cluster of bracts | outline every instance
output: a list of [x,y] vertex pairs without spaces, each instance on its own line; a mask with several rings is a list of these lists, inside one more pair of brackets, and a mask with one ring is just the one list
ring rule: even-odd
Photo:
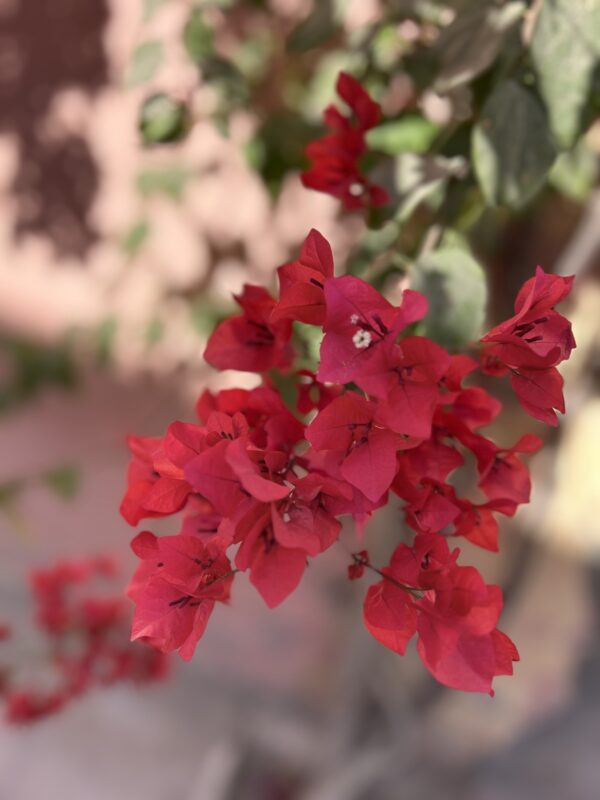
[[[6,720],[10,723],[31,722],[58,712],[73,700],[95,688],[125,681],[144,683],[163,678],[168,673],[168,656],[156,649],[132,646],[130,640],[130,621],[129,604],[122,594],[110,589],[116,577],[116,565],[110,557],[103,556],[76,560],[61,561],[47,569],[33,571],[31,575],[31,586],[34,601],[37,627],[42,636],[43,647],[39,647],[35,664],[31,654],[20,660],[20,670],[5,668],[0,672],[0,695],[4,703]],[[13,631],[3,624],[0,628],[0,641],[8,646],[13,638]],[[20,673],[30,670],[35,686],[23,684]]]
[[[335,277],[331,247],[321,234],[312,229],[297,260],[279,267],[279,299],[274,299],[263,287],[247,285],[236,299],[242,313],[220,323],[210,338],[204,356],[214,368],[257,372],[262,382],[255,388],[204,392],[197,403],[198,423],[173,422],[163,438],[129,438],[133,457],[121,513],[131,524],[184,511],[181,529],[177,535],[157,537],[145,530],[131,544],[141,562],[128,591],[135,604],[133,637],[189,660],[216,604],[228,601],[234,577],[244,571],[270,608],[278,605],[298,586],[309,560],[331,547],[341,535],[341,517],[353,518],[359,531],[377,509],[387,504],[391,493],[401,498],[406,525],[415,532],[412,544],[399,542],[387,567],[374,566],[365,550],[355,553],[347,574],[354,580],[371,573],[377,580],[365,593],[364,622],[371,635],[400,655],[416,633],[418,652],[425,665],[442,684],[463,690],[491,692],[494,676],[510,674],[518,653],[510,639],[496,627],[503,603],[499,587],[487,585],[474,567],[460,566],[449,543],[459,536],[490,551],[498,548],[497,513],[510,516],[529,499],[531,480],[519,456],[537,451],[542,441],[528,434],[511,446],[500,446],[479,431],[500,413],[502,404],[474,381],[478,374],[509,374],[521,405],[535,418],[556,424],[555,409],[563,410],[561,379],[555,367],[575,347],[570,325],[553,307],[569,293],[573,279],[548,275],[540,268],[518,293],[514,317],[492,330],[468,354],[449,354],[441,345],[414,333],[427,312],[426,297],[405,289],[400,306],[392,305],[373,287],[356,276]],[[317,373],[295,367],[295,322],[323,329]],[[449,477],[464,464],[467,452],[476,462],[478,499],[460,496]],[[282,373],[297,384],[297,415],[285,405],[272,377]]]

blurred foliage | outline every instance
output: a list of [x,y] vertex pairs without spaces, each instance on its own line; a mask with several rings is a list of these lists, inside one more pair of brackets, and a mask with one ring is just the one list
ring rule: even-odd
[[163,144],[175,142],[183,138],[186,132],[188,121],[188,110],[184,103],[174,100],[162,92],[148,97],[141,107],[139,121],[139,128],[143,143],[146,145]]
[[3,365],[2,376],[0,383],[0,413],[10,410],[32,397],[45,386],[50,385],[71,389],[76,385],[76,372],[73,342],[71,336],[56,345],[45,346],[16,337],[0,334],[0,359]]
[[[381,3],[382,15],[362,27],[348,26],[349,4],[343,0],[308,3],[304,19],[284,14],[261,0],[198,0],[189,4],[178,34],[180,53],[197,74],[197,90],[171,91],[160,80],[174,46],[161,41],[160,14],[175,0],[140,0],[143,26],[124,75],[124,84],[143,92],[138,119],[140,143],[152,150],[135,180],[143,209],[124,228],[119,244],[127,260],[139,257],[153,233],[146,199],[158,197],[182,204],[189,183],[203,178],[176,148],[171,163],[153,151],[183,141],[198,121],[211,122],[225,138],[237,116],[250,121],[248,137],[240,139],[241,154],[276,202],[287,179],[306,168],[305,147],[324,132],[323,111],[335,98],[335,82],[341,68],[353,73],[383,106],[382,122],[368,133],[369,150],[363,165],[374,181],[385,186],[393,202],[365,218],[361,235],[347,259],[346,270],[385,288],[389,279],[406,277],[429,296],[432,311],[426,321],[427,333],[452,348],[479,334],[485,308],[485,286],[479,264],[489,268],[490,254],[512,224],[534,220],[549,203],[567,203],[574,219],[598,183],[600,142],[600,3],[593,0],[403,0]],[[0,341],[0,354],[6,365],[0,385],[0,410],[11,408],[47,384],[72,386],[76,378],[71,340],[47,348],[4,336]],[[191,324],[203,338],[228,310],[213,299],[188,292]],[[99,364],[110,363],[119,321],[110,315],[92,333],[94,357]],[[164,318],[155,314],[142,334],[149,349],[164,337]]]
[[138,46],[134,52],[126,74],[126,84],[131,87],[147,82],[153,77],[160,65],[163,50],[161,42],[157,41],[148,41]]

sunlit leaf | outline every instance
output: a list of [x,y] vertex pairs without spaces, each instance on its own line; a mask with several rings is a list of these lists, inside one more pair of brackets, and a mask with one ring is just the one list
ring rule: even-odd
[[409,114],[397,120],[385,122],[381,124],[367,133],[367,143],[370,148],[391,155],[397,155],[403,152],[426,153],[438,134],[438,127],[422,116],[415,114]]
[[421,292],[427,296],[429,303],[428,313],[423,323],[424,334],[452,350],[457,350],[480,338],[483,328],[487,298],[487,292],[485,276],[481,267],[468,251],[455,247],[444,247],[425,256],[415,264],[411,272],[411,288]]
[[537,18],[531,43],[531,55],[539,81],[540,92],[546,105],[551,129],[558,144],[565,149],[573,145],[585,122],[589,97],[595,73],[600,65],[600,2],[596,0],[544,0]]

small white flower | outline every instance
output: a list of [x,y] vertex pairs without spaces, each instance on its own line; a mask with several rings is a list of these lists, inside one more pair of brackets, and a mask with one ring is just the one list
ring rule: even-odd
[[355,182],[350,185],[349,190],[349,194],[355,197],[359,197],[364,193],[364,187],[361,183]]
[[356,325],[357,325],[359,321],[359,317],[357,314],[353,314],[350,316],[350,320],[351,324]]
[[291,518],[290,514],[287,512],[285,512],[282,516],[283,521],[286,523],[290,522]]
[[372,341],[372,336],[368,331],[360,330],[354,334],[352,338],[352,342],[357,349],[363,349],[368,348]]

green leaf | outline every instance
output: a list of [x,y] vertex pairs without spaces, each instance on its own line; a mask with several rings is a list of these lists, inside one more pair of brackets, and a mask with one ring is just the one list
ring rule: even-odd
[[544,0],[535,24],[531,45],[531,55],[535,70],[538,76],[540,92],[547,108],[551,129],[560,148],[568,148],[573,145],[583,127],[594,76],[600,63],[600,2],[596,0]]
[[144,221],[140,221],[132,226],[125,234],[121,244],[122,248],[127,255],[132,258],[137,254],[147,239],[150,232],[150,226]]
[[532,93],[514,81],[506,81],[499,85],[485,103],[472,135],[472,157],[476,176],[487,202],[491,205],[504,205],[518,209],[525,205],[543,186],[546,176],[556,157],[556,153],[543,108]]
[[526,7],[525,2],[510,2],[500,7],[478,0],[478,3],[457,14],[453,22],[441,34],[435,45],[434,51],[440,63],[440,70],[434,84],[435,91],[445,92],[467,83],[490,67],[501,49],[506,34],[522,16]]
[[424,294],[430,303],[428,313],[422,324],[424,334],[451,350],[458,351],[469,343],[479,339],[483,329],[487,296],[487,290],[484,272],[478,263],[466,250],[456,247],[443,247],[423,257],[416,263],[411,271],[411,288]]
[[185,105],[174,100],[165,94],[159,93],[146,99],[141,108],[139,121],[138,125],[144,144],[149,145],[167,143],[178,141],[185,135],[187,128],[188,111]]
[[422,116],[415,114],[410,114],[399,119],[383,123],[367,133],[366,138],[369,148],[383,152],[389,155],[397,155],[404,152],[424,153],[428,151],[438,133],[438,127]]
[[72,500],[78,493],[80,486],[80,473],[76,466],[72,465],[66,465],[59,468],[49,471],[42,476],[42,481],[63,500]]
[[184,29],[183,36],[184,46],[189,57],[195,64],[200,64],[203,59],[212,54],[214,47],[214,39],[212,29],[205,24],[203,12],[199,9],[194,9],[189,17]]
[[132,87],[137,86],[148,81],[153,77],[159,66],[162,59],[163,50],[162,43],[158,41],[149,41],[139,45],[135,50],[133,54],[126,73],[125,81],[127,86]]
[[182,199],[185,188],[188,182],[193,175],[192,171],[185,167],[180,165],[173,165],[160,169],[146,170],[138,175],[136,184],[138,192],[143,196],[161,195],[165,195],[178,202]]
[[589,195],[597,181],[599,170],[599,166],[597,156],[586,144],[583,138],[572,151],[560,154],[549,175],[549,182],[555,189],[576,201],[583,203]]

